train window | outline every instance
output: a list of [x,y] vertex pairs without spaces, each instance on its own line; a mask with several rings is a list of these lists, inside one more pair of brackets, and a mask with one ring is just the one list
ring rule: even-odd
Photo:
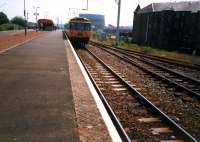
[[83,25],[86,27],[84,27],[86,31],[87,30],[91,30],[91,24],[87,23]]
[[90,30],[90,24],[88,23],[83,23],[85,24],[81,23],[70,23],[70,29],[77,30]]

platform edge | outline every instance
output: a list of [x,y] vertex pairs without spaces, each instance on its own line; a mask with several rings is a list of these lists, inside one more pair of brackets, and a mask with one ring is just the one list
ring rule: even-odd
[[80,60],[78,56],[73,48],[72,44],[71,43],[67,38],[66,40],[64,40],[66,48],[65,46],[66,49],[67,47],[67,43],[69,44],[73,54],[75,56],[76,62],[77,62],[82,73],[84,77],[90,92],[91,92],[92,95],[94,99],[98,109],[106,126],[110,136],[113,142],[122,142],[122,141],[115,127],[106,110],[98,95],[98,94],[95,89],[90,79],[89,78],[89,77]]

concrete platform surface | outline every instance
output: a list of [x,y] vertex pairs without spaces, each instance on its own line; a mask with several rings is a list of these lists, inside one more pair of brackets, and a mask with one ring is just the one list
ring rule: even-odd
[[23,45],[19,46],[0,55],[0,141],[3,142],[77,142],[79,139],[77,128],[73,99],[69,74],[68,64],[64,47],[64,43],[62,40],[62,35],[60,31],[56,32],[52,32],[48,34]]

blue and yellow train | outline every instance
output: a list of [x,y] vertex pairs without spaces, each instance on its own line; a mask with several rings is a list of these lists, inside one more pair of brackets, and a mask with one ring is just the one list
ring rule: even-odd
[[66,31],[64,32],[66,32],[68,37],[73,44],[84,44],[84,45],[88,43],[91,35],[91,23],[89,19],[77,17],[72,19],[71,19],[68,24],[68,28],[64,30]]

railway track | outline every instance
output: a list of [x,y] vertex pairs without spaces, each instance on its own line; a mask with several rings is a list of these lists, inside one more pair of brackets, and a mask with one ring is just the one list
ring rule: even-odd
[[122,137],[123,141],[153,141],[171,142],[194,141],[198,141],[182,128],[168,116],[158,108],[151,102],[145,98],[142,94],[138,92],[138,88],[120,73],[111,67],[112,66],[107,65],[90,51],[88,50],[79,49],[77,52],[84,66],[97,89],[102,96],[100,98],[106,99],[107,104],[110,104],[106,108],[112,109],[107,112],[113,112],[116,117],[112,117],[112,121],[113,120],[118,123],[117,129],[122,133]]
[[[174,86],[176,89],[178,93],[175,93],[175,95],[183,95],[187,94],[185,92],[192,97],[196,97],[196,98],[200,99],[200,81],[191,77],[185,75],[177,71],[175,71],[164,66],[154,62],[151,60],[147,60],[146,58],[142,58],[134,55],[115,48],[105,47],[107,48],[100,48],[108,53],[114,55],[123,60],[133,65],[138,67],[149,74],[153,75],[156,78],[165,82],[170,85]],[[97,46],[103,47],[105,46],[100,46],[100,44],[97,44]],[[95,43],[91,44],[94,45],[94,44]]]
[[178,66],[183,67],[189,69],[189,70],[193,70],[194,72],[196,71],[200,71],[200,64],[193,64],[186,62],[178,60],[176,60],[168,58],[162,57],[151,55],[144,54],[136,51],[132,51],[127,49],[118,48],[108,45],[99,43],[92,41],[90,41],[90,44],[92,44],[96,46],[99,46],[103,47],[101,46],[108,48],[117,49],[121,51],[123,51],[127,53],[137,55],[143,58],[149,59],[155,61],[159,61],[163,63],[161,64],[166,63],[167,65],[171,64],[169,65],[175,65],[176,69],[177,67]]
[[162,68],[169,71],[173,73],[174,72],[180,76],[184,76],[186,78],[195,82],[196,82],[200,83],[200,68],[196,65],[187,65],[182,63],[182,64],[177,62],[171,61],[157,57],[153,57],[145,55],[140,53],[134,54],[128,51],[125,51],[121,49],[112,48],[112,49],[127,55],[128,56],[134,58],[139,59],[146,62],[147,63],[149,63],[160,68]]

